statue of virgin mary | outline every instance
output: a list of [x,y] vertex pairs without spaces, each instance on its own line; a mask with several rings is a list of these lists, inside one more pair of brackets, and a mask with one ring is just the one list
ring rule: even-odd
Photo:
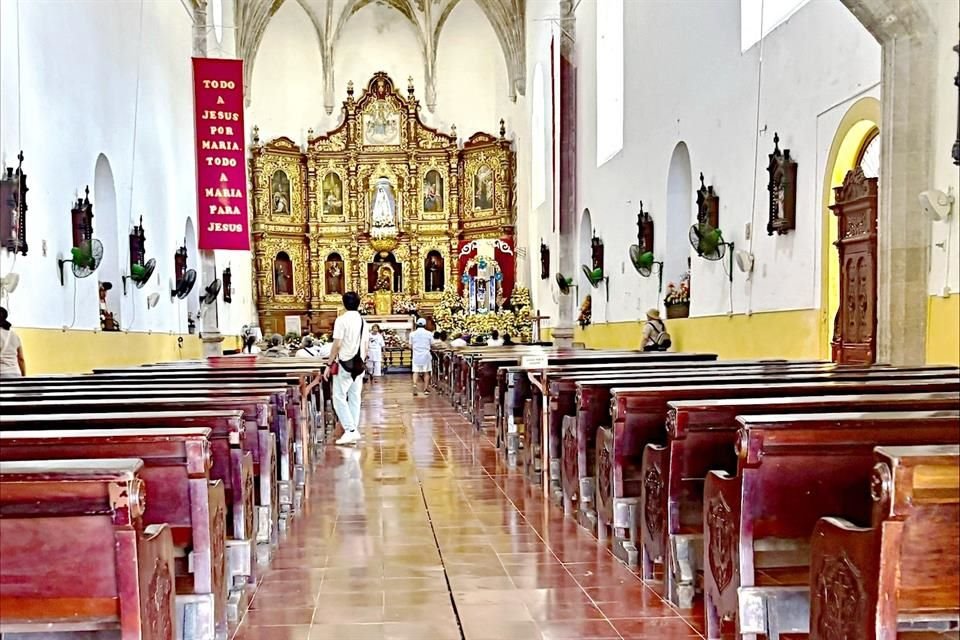
[[395,201],[390,181],[385,177],[380,177],[377,181],[374,193],[372,210],[372,224],[375,234],[382,235],[396,232]]

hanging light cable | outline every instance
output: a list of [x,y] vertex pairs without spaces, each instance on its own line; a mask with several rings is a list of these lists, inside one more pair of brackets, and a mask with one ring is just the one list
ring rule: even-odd
[[[760,36],[758,54],[757,90],[754,134],[755,138],[754,159],[751,203],[750,234],[748,242],[748,253],[753,256],[754,239],[756,234],[755,221],[757,202],[757,190],[759,163],[759,147],[762,87],[762,76],[764,45],[764,22],[765,0],[760,0]],[[747,303],[746,312],[748,316],[752,313],[753,277],[748,278]],[[731,296],[731,314],[733,312]]]
[[[141,0],[139,7],[139,23],[137,43],[137,55],[133,123],[131,154],[130,181],[128,209],[128,231],[133,223],[134,217],[133,210],[135,171],[139,110],[140,83],[142,70],[141,66],[142,60],[143,12],[144,2]],[[137,303],[134,299],[131,305],[131,320],[127,330],[131,330],[135,327]],[[130,257],[130,249],[128,241],[127,246],[127,257],[126,262],[129,269]]]

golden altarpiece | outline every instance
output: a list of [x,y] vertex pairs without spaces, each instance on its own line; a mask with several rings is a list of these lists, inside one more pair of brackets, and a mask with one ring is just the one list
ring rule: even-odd
[[446,288],[455,290],[460,281],[461,249],[476,240],[513,244],[515,220],[515,155],[501,120],[499,136],[478,132],[460,146],[455,129],[448,135],[423,124],[411,80],[404,97],[385,73],[375,74],[358,100],[350,82],[340,125],[324,135],[309,133],[305,150],[286,136],[262,144],[255,126],[250,164],[253,198],[254,280],[260,323],[264,333],[284,332],[288,319],[299,316],[303,328],[316,332],[329,331],[340,307],[341,293],[352,289],[377,302],[377,314],[404,313],[414,304],[422,315],[429,315]]

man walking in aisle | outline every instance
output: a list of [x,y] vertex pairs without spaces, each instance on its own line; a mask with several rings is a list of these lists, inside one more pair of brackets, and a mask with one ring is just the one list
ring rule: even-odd
[[335,442],[339,445],[356,444],[361,438],[359,427],[362,388],[364,379],[366,352],[369,341],[369,330],[358,310],[361,298],[353,291],[343,294],[342,301],[346,311],[335,321],[329,363],[325,375],[333,377],[332,388],[334,410],[344,430],[343,435]]
[[409,341],[412,352],[413,392],[415,398],[421,390],[419,381],[423,378],[423,386],[422,391],[425,395],[429,395],[430,376],[432,365],[432,352],[433,336],[426,328],[426,322],[425,318],[418,318],[417,323],[417,329],[410,334]]

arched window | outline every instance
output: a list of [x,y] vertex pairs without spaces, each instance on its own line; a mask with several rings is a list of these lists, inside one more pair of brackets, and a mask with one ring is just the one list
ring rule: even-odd
[[444,260],[440,252],[433,250],[427,254],[424,264],[424,283],[426,292],[440,292],[444,290]]
[[597,167],[601,166],[623,149],[624,100],[624,0],[603,0],[596,3],[597,9],[596,94],[597,134]]
[[532,164],[531,181],[531,189],[532,205],[535,209],[546,201],[546,172],[547,142],[546,121],[547,108],[545,97],[545,82],[542,65],[538,63],[534,70],[531,108],[532,106],[531,121],[532,126],[531,135],[532,150],[531,159]]
[[856,162],[856,166],[860,167],[867,178],[879,177],[880,173],[880,144],[879,129],[873,129],[866,137],[859,151]]
[[274,287],[275,295],[293,295],[294,289],[292,260],[286,252],[281,251],[276,256],[274,263]]
[[684,142],[680,142],[676,146],[671,157],[667,178],[666,243],[666,250],[663,267],[666,280],[678,283],[688,268],[688,260],[690,253],[689,230],[694,221],[694,195],[691,164],[688,149]]
[[98,279],[100,318],[101,329],[105,331],[119,331],[121,316],[121,283],[120,262],[122,249],[119,240],[117,205],[117,199],[114,178],[109,160],[105,155],[99,154],[95,165],[94,186],[93,193],[97,211],[94,220],[94,236],[102,242],[105,248],[105,256],[97,273]]

